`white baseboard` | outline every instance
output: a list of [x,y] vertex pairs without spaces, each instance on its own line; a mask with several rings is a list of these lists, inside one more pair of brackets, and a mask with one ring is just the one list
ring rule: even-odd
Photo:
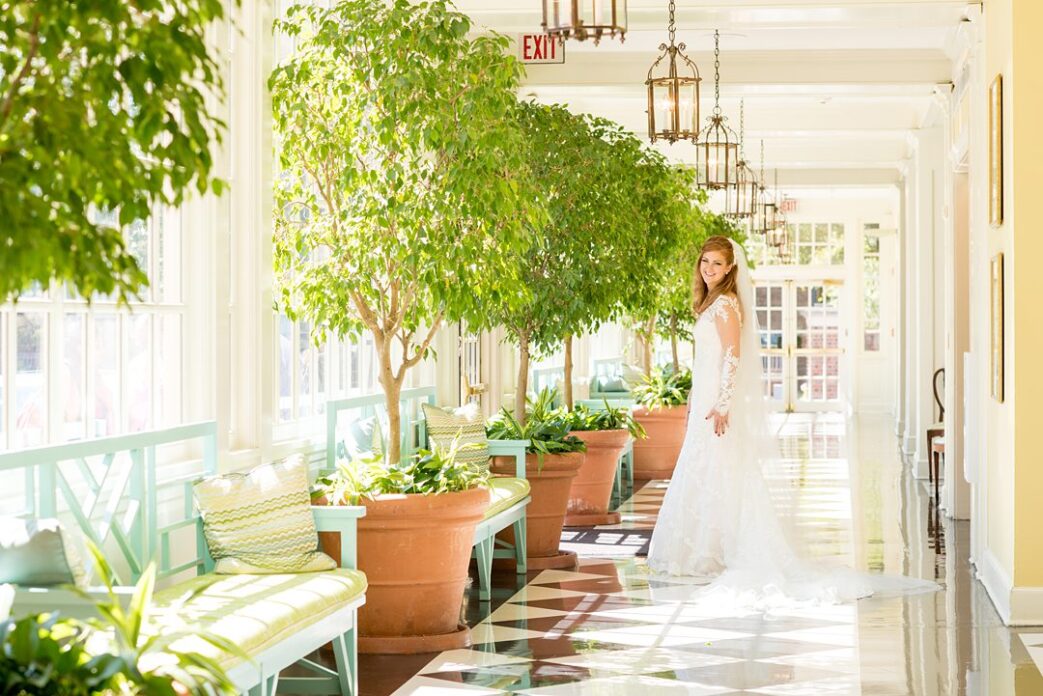
[[1000,564],[990,549],[986,548],[982,554],[982,562],[977,567],[977,576],[984,586],[1004,624],[1010,625],[1011,611],[1010,598],[1011,600],[1012,581],[1006,571]]
[[1043,587],[1015,587],[1011,594],[1011,619],[1008,625],[1015,626],[1043,626]]

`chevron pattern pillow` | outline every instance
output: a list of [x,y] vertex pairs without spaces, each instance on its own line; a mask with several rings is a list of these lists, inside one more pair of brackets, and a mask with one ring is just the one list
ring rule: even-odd
[[461,449],[457,457],[458,462],[474,464],[483,471],[489,471],[489,456],[484,419],[476,404],[472,404],[456,409],[445,409],[425,403],[422,406],[427,425],[428,438],[431,445],[449,447],[454,439],[458,437],[460,445],[474,444],[476,446]]
[[193,485],[195,502],[203,518],[204,532],[210,553],[216,562],[215,572],[222,574],[248,573],[252,574],[306,572],[334,569],[336,565],[332,559],[318,550],[318,537],[311,511],[306,463],[299,455],[284,461],[259,466],[247,473],[234,473],[206,478]]

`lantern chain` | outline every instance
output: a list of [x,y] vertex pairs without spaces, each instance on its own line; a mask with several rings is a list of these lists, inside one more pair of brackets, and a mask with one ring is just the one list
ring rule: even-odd
[[668,28],[670,45],[673,46],[675,42],[675,32],[676,28],[675,21],[675,4],[674,0],[670,0],[669,5],[669,23]]
[[740,124],[738,148],[738,158],[739,162],[744,162],[744,100],[743,98],[740,102]]
[[714,64],[715,70],[715,98],[714,115],[720,117],[721,113],[720,102],[720,85],[719,30],[715,30],[714,39],[715,37],[715,47],[714,52],[715,60]]

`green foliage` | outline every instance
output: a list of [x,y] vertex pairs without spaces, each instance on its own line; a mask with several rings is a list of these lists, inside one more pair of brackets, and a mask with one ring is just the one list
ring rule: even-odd
[[164,631],[157,634],[146,631],[156,576],[155,565],[148,567],[137,584],[125,610],[114,590],[115,575],[101,553],[91,545],[98,574],[107,589],[107,598],[95,599],[83,593],[84,600],[93,602],[97,617],[84,621],[47,614],[0,622],[0,694],[54,696],[92,696],[96,694],[139,694],[151,696],[176,696],[175,683],[191,696],[209,696],[239,693],[215,659],[196,652],[172,648],[171,643],[194,636],[243,659],[249,659],[236,645],[221,637],[199,630]]
[[432,451],[420,450],[403,463],[387,465],[378,457],[339,461],[335,472],[318,480],[317,485],[330,504],[357,505],[362,498],[372,499],[380,494],[415,494],[428,495],[457,492],[488,485],[489,473],[473,464],[458,461],[457,456],[461,450],[478,447],[474,444],[461,445],[457,437],[447,446],[436,446]]
[[568,420],[572,431],[601,431],[626,429],[633,437],[642,439],[646,437],[646,433],[642,425],[634,419],[629,409],[625,407],[613,407],[604,399],[604,409],[592,410],[584,404],[580,404],[570,411],[564,414]]
[[541,182],[540,198],[548,213],[532,231],[532,245],[516,248],[513,263],[521,269],[521,282],[527,291],[526,302],[491,307],[496,319],[515,341],[529,343],[538,351],[554,350],[568,336],[581,333],[619,315],[623,308],[637,301],[655,275],[659,260],[674,243],[675,227],[660,224],[661,206],[668,204],[668,193],[677,196],[678,191],[669,191],[660,183],[671,171],[664,158],[611,120],[570,113],[565,107],[524,102],[517,108],[517,123],[526,136],[531,166]]
[[[221,0],[140,0],[136,2],[69,2],[65,0],[10,0],[0,10],[0,242],[0,303],[16,297],[36,282],[45,287],[51,280],[66,281],[87,298],[94,293],[114,293],[125,302],[148,283],[145,275],[125,245],[122,230],[135,220],[146,218],[156,204],[178,205],[188,190],[220,192],[223,183],[211,176],[210,140],[220,137],[223,124],[206,110],[206,98],[221,91],[219,65],[208,52],[205,32],[225,14]],[[118,210],[118,227],[108,227],[90,221],[91,210]]]
[[487,434],[489,439],[512,440],[530,440],[527,452],[539,455],[541,464],[543,455],[586,451],[586,444],[571,434],[571,425],[566,413],[554,406],[557,396],[557,389],[543,389],[534,400],[528,398],[525,422],[521,424],[513,414],[504,409],[487,424]]
[[692,372],[687,369],[675,372],[655,368],[651,374],[645,377],[642,383],[633,389],[633,393],[639,404],[649,409],[656,409],[665,407],[678,406],[686,404],[692,387]]
[[292,5],[277,29],[296,39],[296,54],[274,71],[269,81],[282,172],[276,192],[274,261],[280,293],[279,307],[292,318],[306,317],[318,342],[331,333],[352,339],[369,330],[381,362],[379,376],[389,408],[389,459],[399,459],[398,394],[407,370],[427,356],[441,322],[464,320],[473,330],[489,326],[489,306],[512,306],[525,295],[511,249],[527,245],[527,229],[536,223],[541,209],[529,187],[522,136],[512,119],[521,70],[502,35],[469,36],[471,21],[443,0],[410,1],[339,0],[327,9],[304,3]]
[[507,39],[496,34],[469,39],[470,21],[442,0],[375,2],[368,0],[341,0],[328,9],[303,4],[292,6],[278,28],[299,41],[293,59],[275,70],[270,80],[282,175],[277,190],[275,266],[281,281],[281,305],[289,314],[309,317],[319,338],[330,332],[355,338],[367,328],[376,335],[379,350],[396,338],[406,343],[405,367],[419,360],[429,343],[412,344],[419,328],[462,318],[475,328],[488,325],[484,305],[513,302],[518,297],[515,267],[506,262],[512,247],[525,244],[525,223],[533,214],[521,175],[526,164],[518,130],[508,122],[520,76],[520,64],[506,53]]

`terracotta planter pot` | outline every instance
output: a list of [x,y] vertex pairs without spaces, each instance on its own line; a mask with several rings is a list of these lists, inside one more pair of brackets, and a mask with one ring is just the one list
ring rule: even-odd
[[[535,454],[527,454],[526,459],[526,475],[531,487],[531,501],[527,509],[526,542],[529,569],[572,567],[576,562],[576,554],[569,552],[559,553],[560,538],[569,498],[570,485],[585,460],[584,452],[544,455],[541,468]],[[515,472],[514,457],[492,457],[491,469],[494,473],[513,476]],[[513,530],[507,529],[499,535],[510,543],[514,543]]]
[[[374,653],[416,653],[438,651],[469,646],[469,629],[459,624],[464,588],[468,580],[468,567],[476,525],[482,518],[490,503],[489,491],[481,488],[461,492],[436,495],[387,495],[361,502],[368,510],[358,524],[358,565],[368,578],[366,603],[359,611],[359,651]],[[320,534],[322,549],[339,561],[339,543],[331,543],[330,535]]]
[[646,430],[647,438],[634,441],[634,479],[646,480],[671,478],[685,436],[687,406],[683,405],[650,410],[642,407],[635,409],[633,416]]
[[619,458],[629,438],[629,432],[624,429],[604,431],[575,431],[571,433],[588,444],[585,461],[571,484],[565,522],[565,526],[581,526],[619,523],[620,513],[608,511]]

